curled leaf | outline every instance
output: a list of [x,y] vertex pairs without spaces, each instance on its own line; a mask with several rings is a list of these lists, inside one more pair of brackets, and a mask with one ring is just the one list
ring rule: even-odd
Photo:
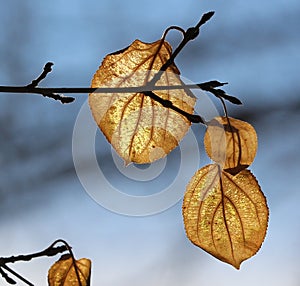
[[[150,163],[165,156],[178,145],[190,127],[190,123],[185,117],[174,111],[165,107],[142,92],[132,93],[115,93],[101,94],[93,93],[89,95],[89,103],[94,119],[108,140],[125,162]],[[153,77],[165,62],[171,57],[171,47],[166,41],[160,40],[153,43],[144,43],[136,39],[129,47],[118,52],[106,56],[92,81],[92,87],[108,87],[112,88],[123,87],[138,87],[145,86]],[[163,99],[171,101],[173,105],[189,113],[193,113],[195,100],[190,91],[179,90],[165,90],[155,91],[156,95]],[[179,71],[173,63],[161,76],[155,84],[161,86],[182,85],[179,75]]]
[[80,282],[78,281],[75,269],[71,255],[63,255],[58,261],[53,264],[49,270],[48,275],[48,285],[51,286],[90,286],[91,260],[84,258],[76,260],[76,265],[80,279]]
[[223,169],[232,174],[236,174],[241,170],[245,169],[253,162],[257,149],[257,136],[254,128],[248,123],[234,118],[218,117],[210,121],[207,128],[204,139],[204,143],[207,154],[212,160],[221,165]]
[[260,248],[266,234],[268,219],[268,209],[266,200],[255,178],[249,170],[243,170],[234,176],[227,172],[222,171],[219,165],[215,164],[206,166],[196,172],[189,183],[184,197],[183,206],[183,215],[186,232],[188,237],[193,243],[222,261],[230,264],[239,269],[241,262],[253,256]]

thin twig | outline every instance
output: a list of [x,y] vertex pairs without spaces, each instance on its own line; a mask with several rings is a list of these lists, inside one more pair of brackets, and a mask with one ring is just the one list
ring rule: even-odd
[[43,71],[39,77],[26,86],[0,86],[0,93],[23,93],[38,94],[57,100],[61,101],[61,103],[72,103],[76,98],[63,96],[60,94],[73,93],[142,93],[165,106],[185,116],[190,122],[197,123],[204,123],[200,116],[188,113],[175,106],[168,100],[162,99],[153,92],[159,90],[168,90],[183,89],[190,94],[192,89],[201,89],[209,92],[221,99],[222,98],[236,104],[241,104],[241,101],[235,97],[228,95],[221,89],[216,89],[216,87],[222,86],[227,83],[221,83],[216,80],[197,84],[166,86],[155,86],[155,85],[167,68],[173,64],[176,57],[178,55],[188,42],[194,39],[199,35],[200,27],[204,24],[213,16],[214,12],[208,12],[202,16],[202,17],[195,27],[188,28],[185,32],[182,28],[175,26],[171,26],[164,32],[163,39],[164,39],[169,31],[173,29],[179,30],[183,35],[183,39],[167,61],[162,65],[160,69],[149,82],[145,86],[131,87],[122,87],[112,88],[108,87],[90,88],[46,88],[38,87],[38,85],[52,70],[53,63],[49,62],[45,64]]
[[[127,87],[107,88],[109,87],[91,88],[82,88],[78,87],[72,88],[46,88],[30,86],[22,86],[18,87],[6,86],[0,86],[0,92],[13,93],[21,93],[40,94],[54,99],[59,100],[63,103],[70,103],[75,99],[72,97],[63,97],[58,94],[72,93],[73,94],[96,93],[103,94],[112,93],[142,93],[156,101],[160,103],[165,107],[169,108],[179,113],[187,118],[190,122],[195,123],[204,123],[200,116],[188,113],[181,109],[173,105],[171,101],[163,99],[156,95],[153,91],[164,90],[174,90],[183,89],[187,91],[194,89],[201,89],[209,92],[219,98],[223,98],[235,104],[241,104],[241,101],[235,97],[226,94],[223,90],[219,89],[215,89],[215,87],[222,86],[227,83],[221,83],[217,81],[211,81],[207,82],[194,84],[167,86],[153,86]],[[57,98],[53,96],[59,96]]]
[[6,265],[2,265],[1,267],[5,269],[5,270],[9,272],[20,280],[24,282],[25,283],[30,286],[34,286],[34,284],[33,284],[25,278],[10,268]]
[[200,27],[201,26],[205,23],[213,16],[214,12],[209,12],[205,14],[204,14],[198,23],[195,27],[188,28],[184,35],[183,39],[167,61],[163,64],[159,71],[157,72],[149,83],[150,87],[152,85],[154,86],[156,82],[160,79],[164,71],[166,71],[168,67],[172,65],[173,64],[176,57],[178,55],[188,42],[194,39],[199,35],[199,31]]
[[8,276],[8,275],[0,266],[0,273],[3,278],[8,284],[15,285],[17,282],[15,280]]
[[51,62],[49,62],[45,64],[43,71],[39,77],[31,82],[27,87],[36,87],[45,77],[46,79],[47,74],[51,72],[52,70],[53,63]]
[[[166,90],[192,89],[202,89],[207,88],[211,83],[217,81],[212,81],[208,82],[195,84],[187,84],[168,86],[150,86],[150,85],[130,87],[99,87],[95,88],[85,87],[70,87],[66,88],[62,87],[54,88],[33,87],[21,86],[0,86],[0,93],[19,93],[42,94],[46,93],[50,94],[53,93],[74,94],[97,93],[141,93],[149,91]],[[224,85],[226,83],[220,83],[220,85]]]
[[[34,258],[45,256],[54,256],[58,254],[58,253],[62,253],[68,250],[70,251],[71,248],[65,241],[61,240],[57,240],[44,250],[34,253],[25,255],[21,255],[8,257],[0,257],[0,273],[3,278],[10,284],[16,284],[15,280],[14,280],[10,277],[8,275],[4,270],[11,273],[11,274],[28,285],[33,286],[33,284],[22,276],[6,265],[9,263],[13,263],[21,261],[29,261]],[[65,245],[54,247],[54,245],[58,242],[64,242]]]
[[45,256],[54,256],[60,253],[64,252],[68,250],[66,246],[62,245],[64,246],[54,247],[51,246],[42,251],[30,254],[25,255],[21,255],[8,257],[1,257],[0,260],[0,267],[5,264],[10,263],[14,263],[20,261],[30,261],[31,259],[40,257]]
[[145,95],[162,104],[164,107],[169,108],[175,111],[184,116],[192,123],[200,123],[204,124],[206,123],[202,120],[201,116],[193,114],[188,113],[185,111],[173,105],[173,104],[170,100],[166,100],[161,98],[151,91],[146,91],[148,92],[144,92]]
[[[214,90],[217,82],[219,87],[227,83],[220,83],[217,81],[211,81],[207,82],[194,84],[167,86],[153,86],[145,85],[147,86],[125,87],[102,87],[94,88],[84,87],[80,87],[62,88],[64,87],[54,88],[33,87],[25,86],[0,86],[0,93],[17,93],[40,94],[42,95],[47,94],[49,95],[58,93],[63,94],[75,94],[98,93],[143,93],[149,91],[167,90],[192,89],[200,89],[214,93],[212,94],[219,92],[218,97],[220,96],[228,100],[231,98],[235,98],[235,104],[240,104],[240,101],[236,98],[232,96],[227,95],[224,91],[218,90]],[[70,97],[63,97],[64,100]],[[70,103],[70,101],[63,103]],[[74,98],[71,97],[73,102]]]

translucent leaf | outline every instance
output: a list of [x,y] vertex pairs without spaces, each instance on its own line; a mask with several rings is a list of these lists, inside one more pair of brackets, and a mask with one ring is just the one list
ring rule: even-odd
[[226,172],[222,171],[218,164],[206,166],[197,171],[189,183],[184,197],[183,206],[183,215],[186,232],[188,237],[193,243],[222,261],[226,262],[239,269],[241,262],[253,256],[260,248],[266,234],[268,219],[268,209],[266,200],[255,178],[249,170],[243,170],[234,176]]
[[204,139],[204,143],[207,154],[211,159],[219,164],[226,170],[232,174],[236,174],[241,170],[246,168],[253,162],[257,149],[257,136],[254,128],[248,123],[237,119],[231,118],[227,119],[226,117],[217,117],[208,123],[208,127]]
[[[115,93],[103,94],[91,93],[89,97],[89,103],[94,119],[108,140],[125,162],[150,163],[165,156],[177,146],[188,130],[190,123],[185,117],[174,111],[163,106],[143,93]],[[171,57],[171,47],[167,42],[160,40],[153,43],[144,43],[136,39],[130,46],[123,50],[106,56],[92,81],[92,87],[137,87],[146,85],[160,69],[163,64]],[[173,105],[189,113],[193,113],[195,99],[189,91],[180,90],[162,91],[155,91],[156,95],[164,99],[172,101]],[[173,64],[162,75],[156,86],[182,85],[177,67]]]
[[[73,263],[73,261],[70,255],[63,255],[56,263],[51,266],[48,273],[48,286],[80,286],[77,277]],[[90,284],[91,261],[85,258],[81,258],[83,259],[76,260],[76,264],[79,274],[81,286],[89,286]]]

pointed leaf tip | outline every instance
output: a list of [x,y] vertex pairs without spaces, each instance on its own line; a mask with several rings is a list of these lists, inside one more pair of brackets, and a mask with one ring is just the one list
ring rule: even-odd
[[255,178],[249,170],[244,170],[234,176],[220,169],[219,165],[215,164],[206,166],[197,171],[189,183],[184,197],[183,206],[183,214],[185,229],[188,237],[193,243],[217,258],[222,261],[230,264],[238,270],[243,261],[253,256],[260,249],[266,234],[269,214],[265,196],[263,194]]

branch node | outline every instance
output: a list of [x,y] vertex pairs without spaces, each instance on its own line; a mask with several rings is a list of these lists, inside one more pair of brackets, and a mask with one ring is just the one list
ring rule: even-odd
[[185,38],[188,40],[194,40],[199,34],[199,28],[197,27],[191,27],[189,28],[188,28],[185,34]]
[[226,94],[226,92],[224,90],[220,89],[216,89],[214,88],[222,86],[228,83],[222,83],[218,81],[214,80],[212,81],[206,82],[198,84],[196,85],[201,89],[207,91],[211,93],[220,99],[224,99],[232,103],[237,105],[241,105],[242,103],[239,99],[233,96]]

